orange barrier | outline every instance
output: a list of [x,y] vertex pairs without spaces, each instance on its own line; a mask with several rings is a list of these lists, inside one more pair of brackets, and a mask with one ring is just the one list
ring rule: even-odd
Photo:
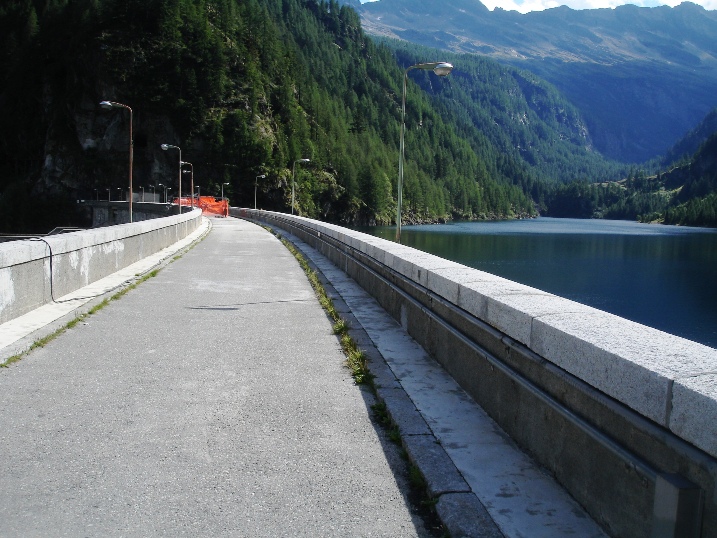
[[[202,196],[194,199],[194,204],[201,209],[203,213],[228,216],[229,210],[228,200],[224,199],[217,199],[211,196]],[[192,206],[192,200],[188,197],[183,197],[181,200],[181,206]],[[176,197],[173,201],[174,204],[180,203]]]

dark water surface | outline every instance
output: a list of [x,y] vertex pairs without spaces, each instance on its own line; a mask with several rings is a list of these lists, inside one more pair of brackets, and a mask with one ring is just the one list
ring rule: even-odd
[[[573,300],[667,332],[717,348],[717,230],[644,224],[621,221],[538,218],[531,220],[408,226],[401,228],[403,244]],[[395,240],[395,227],[372,227],[359,230],[389,240]]]

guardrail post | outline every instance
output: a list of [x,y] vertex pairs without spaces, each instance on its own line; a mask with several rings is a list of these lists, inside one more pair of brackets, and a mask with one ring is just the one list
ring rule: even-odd
[[700,534],[703,498],[702,491],[699,487],[677,474],[661,474],[657,476],[655,487],[655,495],[653,515],[653,525],[651,538],[699,538]]

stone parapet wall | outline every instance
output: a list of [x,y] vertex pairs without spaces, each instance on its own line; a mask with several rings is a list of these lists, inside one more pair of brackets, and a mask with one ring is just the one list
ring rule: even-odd
[[117,271],[182,239],[196,230],[201,223],[201,210],[194,210],[178,215],[113,226],[37,238],[0,243],[0,324],[13,319]]

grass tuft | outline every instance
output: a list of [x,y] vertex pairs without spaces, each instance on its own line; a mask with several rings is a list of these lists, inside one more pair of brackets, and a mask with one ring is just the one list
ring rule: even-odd
[[365,384],[372,385],[374,377],[369,371],[367,357],[364,351],[360,350],[355,342],[348,333],[349,325],[339,314],[321,282],[317,272],[312,269],[308,262],[298,250],[288,241],[279,236],[274,230],[266,229],[278,237],[282,243],[297,260],[305,273],[322,306],[334,323],[333,328],[334,334],[339,335],[342,348],[347,358],[346,365],[351,372],[355,382],[360,385]]

